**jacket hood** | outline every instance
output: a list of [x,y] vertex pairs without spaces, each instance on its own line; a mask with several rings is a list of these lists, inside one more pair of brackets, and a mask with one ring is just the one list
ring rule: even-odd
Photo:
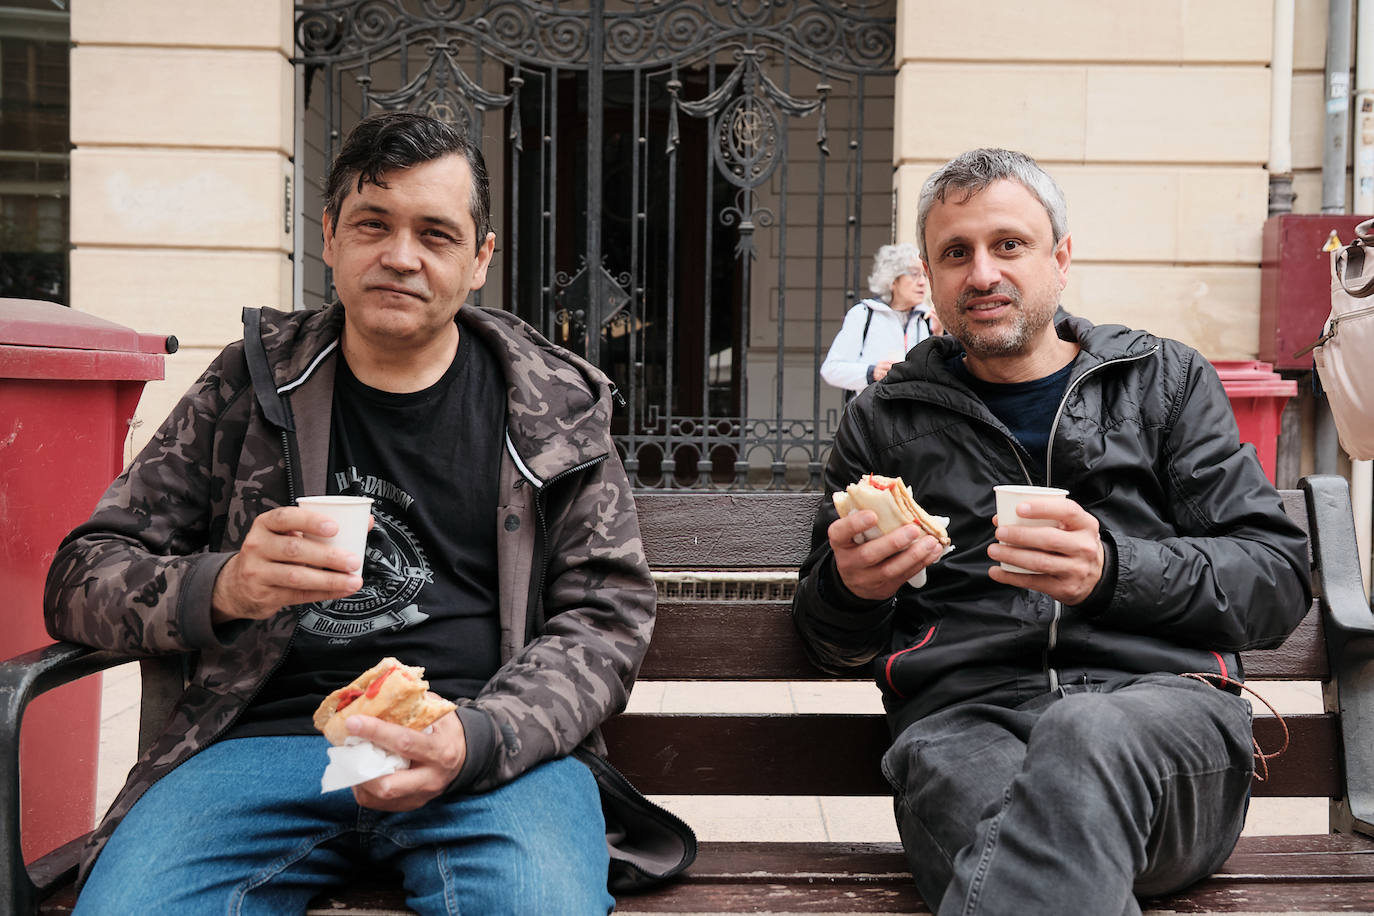
[[[862,300],[857,304],[876,311],[900,314],[890,303],[875,297],[870,297]],[[931,304],[928,300],[916,304],[913,309],[919,314],[928,314],[934,310]]]
[[458,324],[478,334],[502,363],[508,383],[507,424],[509,443],[523,474],[538,487],[563,471],[606,457],[614,449],[607,435],[611,418],[613,385],[598,368],[565,348],[557,346],[511,312],[465,305],[458,313]]
[[[500,362],[507,382],[507,443],[523,474],[538,486],[563,471],[607,455],[611,447],[604,433],[610,423],[612,385],[600,370],[568,350],[556,346],[512,313],[464,304],[455,318],[461,327],[478,335]],[[309,381],[337,355],[345,308],[337,302],[327,308],[293,312],[264,309],[244,309],[245,349],[256,397],[267,419],[283,429],[295,430],[287,398],[291,391]]]

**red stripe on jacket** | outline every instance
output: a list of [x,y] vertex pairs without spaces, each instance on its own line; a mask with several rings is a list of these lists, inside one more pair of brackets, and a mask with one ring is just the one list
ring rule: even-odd
[[1211,651],[1217,661],[1220,673],[1223,678],[1229,678],[1229,673],[1226,664],[1222,655],[1215,651]]
[[898,657],[907,653],[921,648],[927,644],[933,636],[935,631],[935,626],[931,626],[922,640],[916,645],[900,651],[890,656],[885,668],[885,678],[892,692],[898,696],[904,698],[904,695],[896,688],[891,675],[892,667],[895,661]]

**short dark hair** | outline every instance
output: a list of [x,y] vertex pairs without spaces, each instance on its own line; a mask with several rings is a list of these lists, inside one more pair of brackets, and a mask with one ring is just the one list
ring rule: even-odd
[[331,167],[325,190],[327,215],[334,230],[345,199],[352,190],[361,191],[366,182],[385,189],[383,175],[388,171],[407,168],[453,154],[461,155],[468,164],[472,176],[469,206],[476,231],[475,245],[480,246],[490,231],[490,192],[489,179],[481,149],[463,133],[446,123],[428,115],[401,111],[385,111],[366,117],[351,130]]

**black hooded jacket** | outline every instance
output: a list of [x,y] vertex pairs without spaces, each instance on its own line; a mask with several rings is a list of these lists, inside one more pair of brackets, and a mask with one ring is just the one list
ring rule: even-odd
[[[895,733],[914,720],[956,703],[977,700],[1013,706],[1063,684],[1147,673],[1211,672],[1241,679],[1239,651],[1276,646],[1296,626],[1311,600],[1305,535],[1289,521],[1251,446],[1241,444],[1230,404],[1214,368],[1198,352],[1178,342],[1113,325],[1097,326],[1061,311],[1056,317],[1058,335],[1081,345],[1052,430],[1044,480],[1032,480],[1027,453],[983,403],[948,371],[945,363],[962,349],[950,336],[920,343],[886,378],[850,402],[824,474],[827,491],[839,490],[868,472],[903,477],[927,512],[948,517],[953,551],[929,568],[924,588],[903,586],[892,601],[858,600],[840,584],[825,533],[837,514],[827,500],[814,520],[812,552],[803,566],[792,613],[811,657],[823,669],[836,672],[872,664]],[[1023,483],[1061,487],[1100,522],[1107,560],[1102,582],[1084,605],[1065,606],[1043,594],[997,583],[987,576],[995,510],[994,484]]]

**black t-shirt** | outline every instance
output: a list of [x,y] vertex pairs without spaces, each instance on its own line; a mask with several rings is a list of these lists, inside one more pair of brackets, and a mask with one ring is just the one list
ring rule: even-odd
[[1020,383],[994,383],[977,378],[966,369],[961,352],[946,363],[950,371],[973,391],[1026,449],[1031,461],[1032,483],[1043,484],[1047,473],[1046,460],[1053,421],[1068,384],[1072,363],[1046,377]]
[[357,379],[340,356],[336,372],[329,463],[329,494],[372,496],[375,524],[368,538],[361,591],[339,600],[299,606],[300,621],[286,657],[229,735],[314,734],[311,716],[323,697],[390,654],[407,664],[424,666],[432,690],[447,698],[474,697],[500,665],[497,593],[496,514],[506,399],[503,375],[493,355],[471,333],[462,334],[456,358],[441,380],[421,392],[399,394],[373,389]]

